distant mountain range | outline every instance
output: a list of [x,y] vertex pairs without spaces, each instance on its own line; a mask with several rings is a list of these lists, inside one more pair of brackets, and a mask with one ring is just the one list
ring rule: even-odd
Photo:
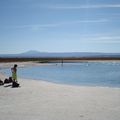
[[42,52],[31,50],[23,53],[17,54],[0,54],[0,57],[120,57],[120,53],[105,53],[91,52]]

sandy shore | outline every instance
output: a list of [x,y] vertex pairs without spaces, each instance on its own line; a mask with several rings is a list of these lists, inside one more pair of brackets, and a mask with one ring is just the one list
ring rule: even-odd
[[[120,120],[120,88],[98,87],[77,86],[63,85],[56,84],[42,81],[20,79],[19,79],[18,80],[21,85],[22,86],[19,88],[15,88],[0,86],[0,120]],[[1,73],[0,74],[0,79],[4,80],[5,76]],[[6,65],[2,63],[0,66],[4,66]],[[10,65],[9,63],[8,66]]]

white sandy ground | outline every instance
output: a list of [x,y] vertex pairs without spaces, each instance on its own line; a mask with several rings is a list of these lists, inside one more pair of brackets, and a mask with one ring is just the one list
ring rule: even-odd
[[[0,120],[120,120],[120,88],[98,87],[77,86],[63,85],[46,82],[43,81],[19,79],[18,80],[21,86],[20,88],[15,88],[0,86]],[[5,76],[1,73],[0,74],[0,79],[4,80]]]

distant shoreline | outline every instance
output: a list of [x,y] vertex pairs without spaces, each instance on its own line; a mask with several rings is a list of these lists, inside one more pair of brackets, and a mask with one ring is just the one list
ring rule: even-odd
[[63,58],[61,57],[57,58],[58,57],[54,58],[56,57],[52,58],[48,57],[49,58],[36,58],[34,57],[32,58],[33,57],[29,58],[25,57],[27,58],[23,57],[19,58],[11,58],[13,57],[9,58],[11,57],[6,58],[4,57],[0,57],[0,62],[27,62],[31,61],[32,62],[47,63],[52,62],[63,62],[61,61],[66,62],[73,62],[88,61],[120,61],[120,57],[63,57]]

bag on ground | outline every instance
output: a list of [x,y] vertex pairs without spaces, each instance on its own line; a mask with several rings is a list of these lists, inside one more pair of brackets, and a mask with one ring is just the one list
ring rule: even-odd
[[0,85],[4,85],[4,83],[1,79],[0,81]]
[[12,87],[14,88],[15,87],[19,87],[19,83],[15,82],[14,80],[12,83]]

